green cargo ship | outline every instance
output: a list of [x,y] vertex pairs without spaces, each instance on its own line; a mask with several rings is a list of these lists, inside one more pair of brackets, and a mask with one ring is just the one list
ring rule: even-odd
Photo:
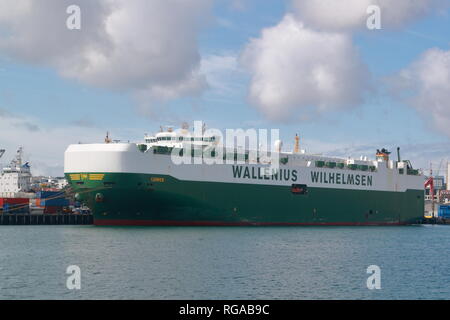
[[186,130],[177,131],[170,130],[160,132],[154,136],[146,136],[143,143],[113,143],[108,139],[102,144],[79,144],[69,146],[65,154],[65,174],[78,199],[92,209],[96,225],[317,225],[397,225],[418,223],[424,216],[424,178],[419,171],[413,169],[409,161],[390,160],[388,150],[377,151],[376,160],[360,159],[347,159],[308,154],[298,148],[298,137],[293,152],[281,152],[281,148],[270,153],[270,158],[264,158],[258,153],[234,149],[230,152],[221,147],[216,136],[194,135]]

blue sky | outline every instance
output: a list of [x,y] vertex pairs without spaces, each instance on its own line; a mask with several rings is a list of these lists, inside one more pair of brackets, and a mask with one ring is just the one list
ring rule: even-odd
[[[448,53],[450,42],[450,21],[448,9],[416,15],[399,27],[370,31],[364,28],[341,31],[350,37],[353,46],[370,72],[371,90],[357,107],[332,109],[314,115],[306,121],[290,121],[271,119],[249,97],[253,73],[242,62],[242,55],[252,39],[261,39],[263,29],[277,26],[285,15],[295,11],[291,1],[232,1],[220,0],[212,2],[212,7],[200,8],[206,18],[193,37],[192,45],[198,53],[200,69],[209,85],[198,92],[177,95],[168,99],[158,99],[139,94],[125,87],[108,87],[65,74],[58,63],[44,59],[29,59],[0,43],[0,118],[14,125],[0,129],[0,147],[4,146],[9,150],[2,163],[13,154],[13,150],[21,143],[39,173],[57,174],[62,172],[64,146],[73,143],[102,141],[105,131],[109,130],[114,138],[129,140],[141,139],[144,133],[157,131],[160,125],[178,125],[183,121],[204,120],[210,128],[279,128],[286,147],[292,144],[295,133],[300,132],[306,151],[358,156],[362,154],[372,156],[376,148],[401,146],[408,157],[417,158],[418,166],[426,168],[431,160],[436,165],[442,159],[447,159],[450,151],[449,132],[436,125],[431,109],[429,115],[420,108],[397,98],[390,91],[388,78],[401,83],[403,78],[396,78],[401,70],[408,69],[430,49],[437,48]],[[0,34],[11,32],[12,21],[3,21],[0,14]],[[302,112],[300,107],[292,116]],[[446,104],[450,108],[450,102],[437,101]],[[141,41],[152,41],[145,38]],[[297,20],[303,22],[301,16]]]

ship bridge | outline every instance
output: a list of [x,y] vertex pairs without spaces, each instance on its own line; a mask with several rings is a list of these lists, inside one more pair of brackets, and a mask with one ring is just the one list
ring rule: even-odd
[[205,135],[202,133],[199,135],[194,132],[191,132],[184,128],[175,131],[170,127],[164,131],[163,129],[155,135],[144,135],[144,141],[148,148],[156,146],[172,147],[177,148],[181,148],[186,147],[186,145],[197,147],[203,147],[214,146],[218,144],[220,140],[220,138],[213,135]]

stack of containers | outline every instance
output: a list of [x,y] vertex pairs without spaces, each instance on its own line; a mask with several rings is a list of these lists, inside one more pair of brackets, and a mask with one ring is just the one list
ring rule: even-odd
[[40,191],[36,193],[36,206],[44,208],[44,214],[51,214],[61,212],[63,211],[63,207],[69,206],[69,200],[65,197],[65,193],[62,191]]
[[21,213],[21,214],[30,212],[30,208],[29,203],[30,199],[26,198],[0,198],[0,212],[3,213],[13,214],[16,213]]
[[438,216],[441,218],[446,219],[450,219],[450,205],[440,205],[439,207]]

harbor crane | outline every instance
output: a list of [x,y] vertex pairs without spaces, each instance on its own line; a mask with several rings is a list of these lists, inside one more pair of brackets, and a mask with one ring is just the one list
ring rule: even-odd
[[0,149],[0,159],[2,157],[5,152],[5,150],[4,149]]
[[[434,210],[435,212],[435,203],[434,196],[436,191],[437,191],[437,199],[439,204],[441,200],[440,190],[436,190],[435,189],[433,172],[432,167],[432,163],[430,163],[430,173],[429,178],[425,181],[424,186],[425,188],[429,187],[430,189],[430,194],[432,209],[432,214],[433,218],[435,215]],[[439,165],[436,176],[439,175],[444,159],[441,159]]]

